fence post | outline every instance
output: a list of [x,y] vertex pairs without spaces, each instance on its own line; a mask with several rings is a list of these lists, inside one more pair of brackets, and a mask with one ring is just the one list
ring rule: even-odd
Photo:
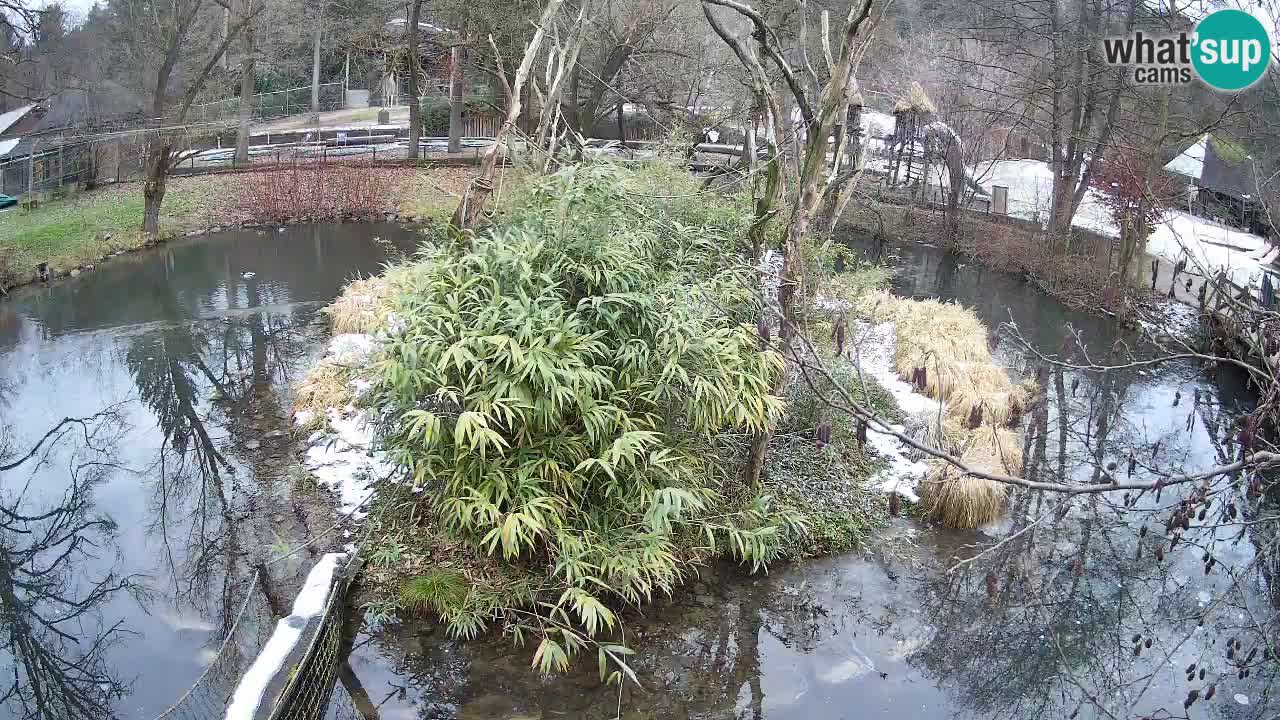
[[36,152],[39,141],[39,137],[33,141],[28,161],[28,203],[34,203],[34,187],[35,165]]

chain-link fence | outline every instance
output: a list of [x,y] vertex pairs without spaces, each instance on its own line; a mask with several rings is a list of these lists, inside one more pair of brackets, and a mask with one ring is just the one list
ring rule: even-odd
[[[255,121],[308,112],[312,111],[311,100],[312,86],[304,86],[254,95],[251,113]],[[240,111],[240,97],[191,106],[187,116],[189,122],[203,123],[212,122],[234,122],[238,120]],[[343,86],[339,81],[319,85],[319,111],[329,111],[342,109],[344,105]]]
[[34,153],[0,162],[0,194],[18,196],[30,193],[57,193],[65,188],[72,187],[79,183],[88,182],[94,178],[95,167],[92,147],[86,144],[63,145],[42,151],[36,146]]

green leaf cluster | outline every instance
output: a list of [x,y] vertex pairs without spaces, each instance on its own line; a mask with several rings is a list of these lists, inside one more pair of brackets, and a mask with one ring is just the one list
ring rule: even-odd
[[[507,629],[542,637],[533,663],[545,671],[561,668],[592,638],[615,628],[618,604],[638,604],[676,587],[689,563],[721,551],[758,567],[777,555],[781,542],[799,523],[772,510],[768,497],[726,502],[744,496],[738,475],[709,450],[717,435],[761,431],[781,412],[783,402],[770,391],[783,363],[777,353],[764,347],[752,323],[754,301],[749,272],[734,251],[744,215],[734,204],[710,211],[706,199],[680,203],[651,192],[655,178],[605,164],[577,165],[532,181],[515,207],[473,238],[425,251],[410,265],[398,269],[391,311],[399,321],[395,333],[387,333],[376,366],[375,402],[385,449],[405,468],[413,485],[427,488],[443,529],[504,563],[541,574],[520,603],[525,610],[505,609]],[[455,607],[465,595],[440,577],[415,587],[414,597],[444,598],[437,610]],[[599,645],[600,659],[613,658],[627,673],[617,646]],[[466,635],[479,629],[476,615],[467,615]]]

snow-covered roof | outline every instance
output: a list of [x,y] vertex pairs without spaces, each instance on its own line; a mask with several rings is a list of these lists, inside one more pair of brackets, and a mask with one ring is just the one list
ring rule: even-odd
[[20,138],[12,138],[8,139],[0,140],[0,157],[4,157],[16,147],[22,139]]
[[0,133],[4,133],[7,129],[20,120],[35,107],[32,103],[7,112],[0,115]]
[[[441,27],[428,22],[420,20],[418,24],[419,29],[432,33],[452,33],[453,31],[447,28]],[[388,21],[386,26],[393,27],[399,27],[407,25],[407,18],[396,18]]]
[[1205,152],[1209,136],[1206,134],[1164,166],[1166,170],[1186,176],[1199,181],[1203,173]]

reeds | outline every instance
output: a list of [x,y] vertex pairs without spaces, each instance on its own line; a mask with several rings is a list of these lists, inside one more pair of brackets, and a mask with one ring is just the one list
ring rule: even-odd
[[[1015,385],[991,356],[986,328],[973,312],[955,303],[899,298],[878,290],[863,297],[861,308],[876,320],[895,322],[897,338],[894,360],[898,374],[919,392],[944,403],[943,427],[939,431],[933,418],[928,439],[937,447],[944,447],[974,470],[1017,476],[1022,472],[1021,434],[1012,428],[1019,420],[1032,394],[1030,384]],[[995,521],[1002,513],[1008,490],[1005,484],[965,475],[948,462],[935,461],[920,490],[924,512],[949,527],[969,528]]]
[[390,284],[384,276],[352,280],[344,289],[341,295],[330,305],[322,311],[330,317],[332,330],[335,334],[348,333],[371,333],[383,326],[387,311],[386,298],[390,289]]
[[323,359],[311,368],[296,389],[293,406],[294,413],[306,412],[309,418],[301,427],[305,430],[312,430],[324,427],[328,409],[344,407],[353,400],[354,395],[349,385],[349,370],[327,359]]

